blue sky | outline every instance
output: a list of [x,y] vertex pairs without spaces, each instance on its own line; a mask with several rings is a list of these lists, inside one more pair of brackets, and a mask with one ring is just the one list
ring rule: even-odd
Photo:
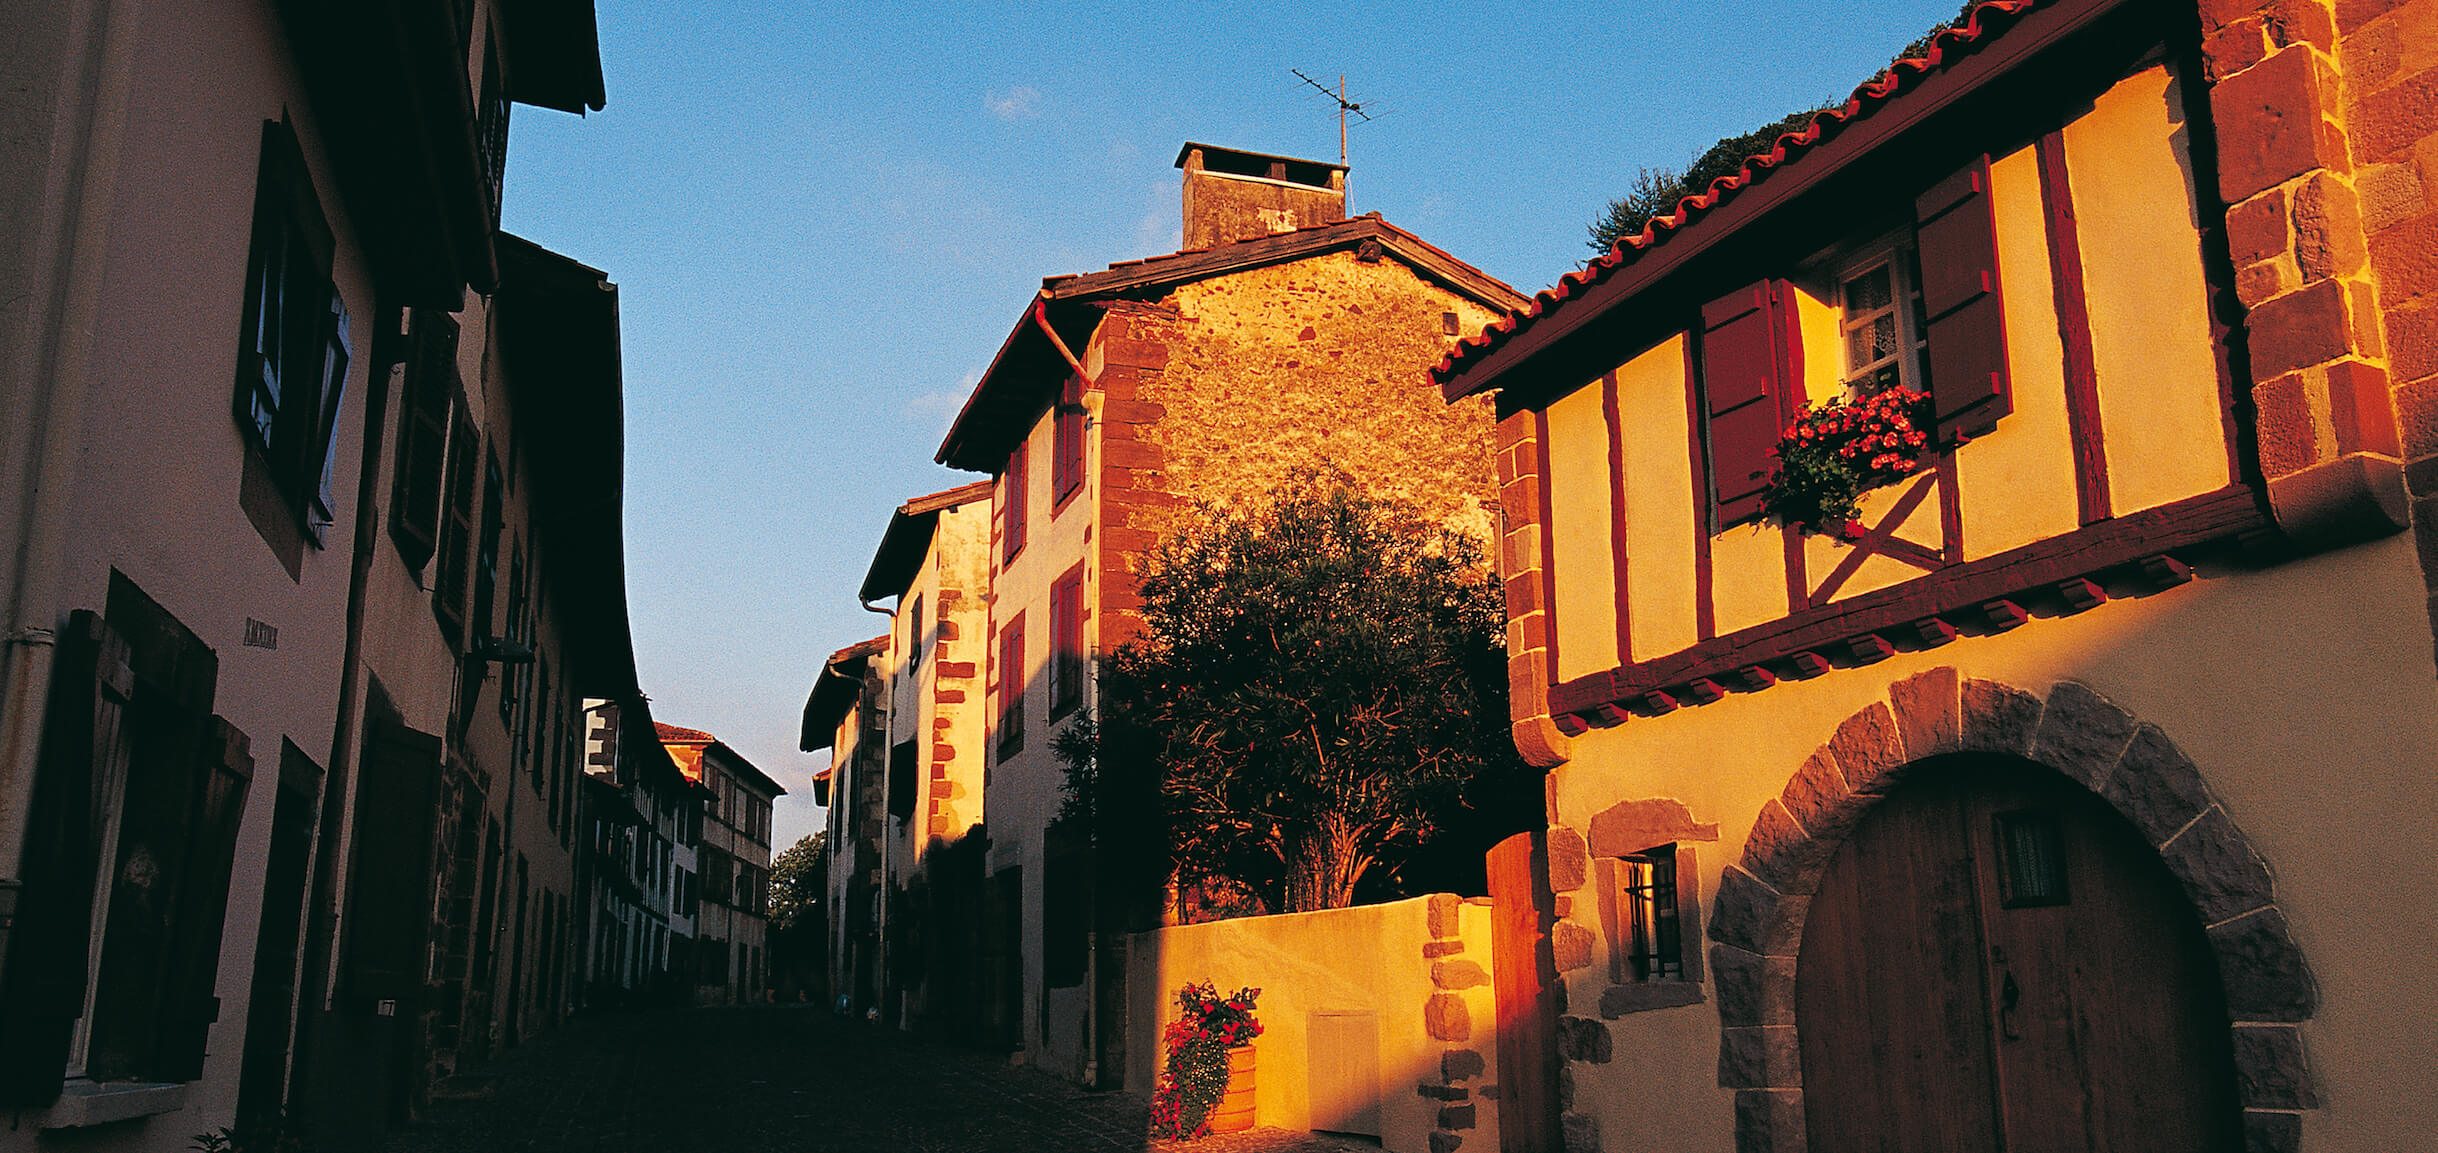
[[587,119],[519,106],[510,148],[506,227],[608,273],[621,289],[627,419],[627,579],[642,681],[660,720],[712,731],[794,791],[775,812],[779,846],[819,826],[808,783],[826,755],[796,752],[797,716],[824,656],[883,628],[852,596],[889,514],[904,499],[977,479],[931,463],[947,422],[1045,277],[1176,249],[1180,232],[1179,146],[1187,140],[1327,160],[1337,153],[1335,106],[1289,71],[1336,79],[1378,117],[1351,130],[1350,211],[1374,211],[1529,293],[1587,258],[1584,227],[1641,167],[1679,167],[1713,140],[1847,93],[1905,43],[1956,11],[1953,0],[1546,4],[1518,7],[1226,3],[985,5],[828,11],[760,0],[713,4],[597,0],[609,102]]

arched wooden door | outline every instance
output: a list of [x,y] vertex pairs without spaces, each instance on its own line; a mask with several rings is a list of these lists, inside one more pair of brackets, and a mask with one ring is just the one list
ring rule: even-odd
[[1797,969],[1796,997],[1809,1142],[1816,1152],[2002,1150],[2008,1153],[2177,1153],[2240,1147],[2229,1029],[2221,986],[2197,916],[2159,857],[2104,801],[2045,768],[2002,757],[1961,757],[1928,767],[1873,810],[1828,865],[1811,905]]

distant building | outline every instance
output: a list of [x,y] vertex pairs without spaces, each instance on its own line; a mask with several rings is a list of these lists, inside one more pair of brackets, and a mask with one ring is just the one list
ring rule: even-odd
[[1094,709],[1093,662],[1139,632],[1137,582],[1153,547],[1191,518],[1195,504],[1257,501],[1299,466],[1327,463],[1480,539],[1494,537],[1491,412],[1484,406],[1444,407],[1423,375],[1465,332],[1526,301],[1518,292],[1375,216],[1344,217],[1344,166],[1189,144],[1181,151],[1187,251],[1046,280],[954,422],[937,459],[992,480],[908,503],[891,522],[860,596],[893,604],[892,633],[833,655],[807,701],[805,747],[831,747],[838,988],[889,1022],[965,1035],[1071,1078],[1107,1085],[1121,1078],[1125,1014],[1123,932],[1133,911],[1096,899],[1089,846],[1058,820],[1065,771],[1050,749],[1060,729]]
[[699,903],[698,851],[708,790],[680,771],[646,714],[613,701],[588,700],[585,777],[588,848],[581,867],[589,898],[584,913],[584,968],[590,983],[588,1001],[604,1005],[673,1002],[691,997],[693,974],[690,950]]
[[786,791],[742,756],[706,732],[659,723],[655,731],[680,772],[703,790],[697,869],[699,896],[694,905],[692,954],[696,1002],[710,1004],[760,1003],[768,999],[769,977],[767,926],[772,805]]

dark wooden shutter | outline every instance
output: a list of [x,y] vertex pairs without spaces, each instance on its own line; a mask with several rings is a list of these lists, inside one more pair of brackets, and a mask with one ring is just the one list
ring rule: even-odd
[[1011,453],[1004,476],[1002,513],[1004,556],[1011,559],[1025,544],[1029,479],[1027,475],[1027,442],[1020,441]]
[[1703,411],[1706,416],[1710,495],[1719,529],[1760,515],[1762,494],[1777,470],[1775,446],[1800,394],[1801,349],[1792,286],[1783,280],[1760,281],[1714,301],[1703,307],[1701,352]]
[[79,610],[58,635],[43,736],[25,832],[25,854],[4,963],[0,961],[0,1106],[16,1108],[45,1106],[59,1096],[74,1029],[86,1002],[99,826],[112,818],[94,807],[95,775],[121,771],[107,759],[124,756],[124,743],[116,739],[133,680],[125,646],[97,614]]
[[410,999],[423,985],[426,942],[430,929],[433,825],[442,753],[440,738],[407,728],[392,718],[375,718],[367,725],[354,820],[356,840],[348,901],[341,990],[357,1003]]
[[464,625],[477,474],[482,455],[466,403],[460,398],[451,399],[448,440],[448,478],[434,589],[434,613],[452,643],[460,639]]
[[177,887],[178,906],[162,1003],[161,1031],[154,1075],[164,1081],[187,1082],[201,1078],[210,1026],[218,1019],[219,1003],[215,990],[238,832],[244,813],[254,764],[247,735],[216,715],[203,726],[203,746],[193,763],[195,771],[182,880]]
[[910,738],[892,745],[888,765],[888,811],[894,818],[909,819],[915,813],[922,788],[918,739]]
[[391,533],[408,568],[419,569],[430,559],[439,536],[452,397],[458,392],[457,357],[459,327],[454,317],[435,309],[417,309],[413,314],[413,330],[407,362],[396,473],[393,483]]
[[319,403],[315,435],[304,446],[303,476],[309,480],[308,491],[312,494],[306,516],[307,526],[317,544],[323,542],[337,515],[332,485],[339,416],[351,357],[350,316],[335,286],[325,283],[324,341],[319,360]]
[[1927,368],[1940,443],[1952,444],[1959,435],[1985,432],[2011,410],[1993,211],[1985,156],[1917,197],[1917,243],[1928,332]]

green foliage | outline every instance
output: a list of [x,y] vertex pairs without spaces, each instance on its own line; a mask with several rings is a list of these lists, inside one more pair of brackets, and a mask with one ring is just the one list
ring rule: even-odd
[[[1737,172],[1750,157],[1768,152],[1779,135],[1801,131],[1814,115],[1844,102],[1840,101],[1799,109],[1751,131],[1720,139],[1692,159],[1682,170],[1640,168],[1623,196],[1613,199],[1588,227],[1588,244],[1596,254],[1605,254],[1625,238],[1639,234],[1652,218],[1672,214],[1682,199],[1701,194],[1715,179]],[[1932,27],[1897,53],[1890,62],[1924,55],[1937,33],[1961,23],[1978,0],[1966,0],[1955,19]]]
[[1360,494],[1342,471],[1299,473],[1249,511],[1205,507],[1189,529],[1157,550],[1142,582],[1144,637],[1114,653],[1102,668],[1100,740],[1078,748],[1096,754],[1097,767],[1071,773],[1104,835],[1165,831],[1164,860],[1182,887],[1242,887],[1276,912],[1352,905],[1359,885],[1393,887],[1404,865],[1483,797],[1538,790],[1506,735],[1503,600],[1472,539],[1426,520],[1410,505]]
[[769,923],[782,931],[792,928],[803,918],[819,909],[826,889],[826,832],[816,832],[803,837],[772,860],[769,878]]

